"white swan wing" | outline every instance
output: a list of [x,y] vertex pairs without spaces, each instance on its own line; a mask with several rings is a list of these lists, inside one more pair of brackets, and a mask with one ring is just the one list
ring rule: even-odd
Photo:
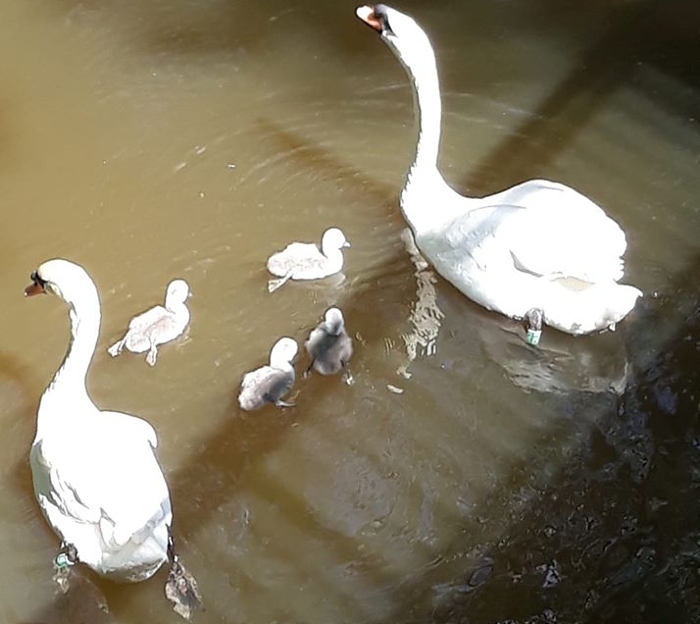
[[[34,488],[40,503],[45,510],[48,505],[52,505],[64,516],[79,522],[90,523],[99,523],[100,515],[99,508],[93,508],[83,500],[69,475],[73,472],[70,467],[70,462],[66,463],[57,459],[56,453],[51,450],[51,445],[45,440],[41,440],[33,444],[30,454],[30,462],[33,468]],[[58,523],[52,519],[52,524],[61,528]]]
[[[594,283],[620,279],[624,273],[622,255],[627,247],[624,233],[617,223],[606,215],[600,207],[588,198],[567,186],[545,180],[534,180],[519,185],[489,199],[494,205],[491,228],[497,247],[509,252],[517,269],[535,275],[549,277],[571,277]],[[506,205],[519,209],[503,210]]]
[[169,522],[170,506],[167,485],[155,455],[156,436],[152,427],[143,420],[112,412],[101,412],[98,430],[73,441],[66,436],[61,439],[41,440],[33,446],[31,458],[35,476],[35,488],[41,503],[51,505],[59,511],[60,516],[52,511],[47,513],[65,539],[70,541],[71,526],[75,523],[88,523],[98,526],[106,549],[118,549],[131,540],[139,542],[150,534],[150,530],[165,519]]
[[549,278],[570,277],[593,283],[621,279],[623,272],[622,255],[626,247],[625,237],[620,227],[595,204],[577,192],[562,185],[545,181],[531,181],[489,198],[488,203],[454,219],[445,226],[446,256],[443,262],[460,262],[455,257],[455,251],[471,259],[479,270],[493,272],[516,270],[536,276]]

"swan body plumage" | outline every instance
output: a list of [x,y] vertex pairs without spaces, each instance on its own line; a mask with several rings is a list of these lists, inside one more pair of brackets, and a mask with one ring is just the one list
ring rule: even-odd
[[36,435],[30,451],[30,461],[36,498],[46,519],[63,542],[74,546],[79,560],[103,576],[120,581],[136,582],[149,578],[168,560],[169,528],[173,519],[168,488],[156,456],[157,436],[152,426],[140,418],[124,413],[99,410],[86,391],[85,378],[97,342],[100,322],[100,307],[97,289],[88,274],[80,265],[61,259],[44,262],[32,275],[33,283],[25,292],[29,295],[44,292],[55,293],[70,306],[71,342],[65,359],[41,398],[38,410]]
[[596,203],[567,185],[546,180],[529,180],[487,197],[465,197],[450,188],[437,169],[441,118],[441,100],[434,52],[427,36],[413,19],[385,5],[358,7],[356,14],[378,32],[406,69],[413,87],[415,107],[419,120],[419,133],[414,160],[408,171],[400,200],[402,213],[412,229],[418,248],[441,275],[468,297],[484,307],[517,319],[525,318],[532,309],[541,310],[544,323],[570,334],[581,334],[610,329],[630,312],[641,292],[635,287],[618,283],[624,273],[625,232]]
[[156,363],[158,345],[166,343],[180,336],[185,330],[190,320],[190,313],[187,307],[186,302],[191,293],[187,282],[181,279],[177,279],[170,282],[166,290],[164,305],[158,305],[132,318],[129,323],[127,331],[123,337],[108,348],[109,354],[116,358],[125,346],[130,351],[136,353],[148,352],[146,359],[147,363],[152,366]]
[[282,250],[270,256],[267,262],[268,271],[281,279],[268,280],[268,289],[271,293],[289,280],[312,280],[324,278],[342,271],[344,260],[342,249],[350,246],[343,232],[338,228],[333,227],[326,230],[322,237],[320,249],[315,243],[292,242]]
[[290,406],[281,399],[293,388],[295,380],[295,371],[292,363],[298,351],[298,346],[294,338],[284,337],[278,340],[272,348],[270,353],[269,364],[247,373],[243,377],[238,400],[241,408],[248,411],[257,410],[267,403],[272,403],[280,407]]
[[327,310],[324,316],[324,320],[311,332],[305,344],[305,348],[312,360],[308,370],[312,368],[322,375],[332,375],[341,371],[347,364],[353,352],[352,341],[347,333],[342,312],[336,306]]

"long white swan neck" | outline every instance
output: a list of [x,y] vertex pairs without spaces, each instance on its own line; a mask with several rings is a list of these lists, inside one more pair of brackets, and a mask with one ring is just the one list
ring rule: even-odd
[[46,392],[67,392],[76,395],[83,393],[87,396],[87,392],[85,383],[88,368],[94,353],[99,335],[100,321],[100,308],[98,296],[96,291],[84,291],[79,301],[69,303],[69,310],[71,337],[68,350],[62,364],[56,373]]
[[446,219],[453,213],[455,203],[461,203],[458,195],[447,185],[437,167],[441,133],[441,97],[435,55],[426,36],[423,46],[416,40],[417,47],[407,50],[405,57],[398,48],[393,49],[408,74],[412,87],[414,110],[418,128],[418,137],[413,161],[407,173],[404,187],[401,196],[401,206],[402,212],[416,234],[429,231]]
[[409,170],[409,175],[414,175],[431,170],[437,171],[437,164],[441,133],[441,100],[438,75],[434,54],[431,49],[422,59],[420,63],[414,63],[412,67],[402,59],[402,63],[406,69],[412,85],[413,100],[418,129],[418,139],[413,163]]

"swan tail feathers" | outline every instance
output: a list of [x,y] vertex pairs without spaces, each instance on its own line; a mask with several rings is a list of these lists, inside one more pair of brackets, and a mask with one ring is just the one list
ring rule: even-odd
[[615,294],[608,303],[604,326],[600,329],[614,330],[617,323],[621,321],[632,311],[635,306],[637,299],[643,295],[641,291],[634,286],[621,284],[616,284]]
[[580,335],[609,330],[626,317],[633,309],[638,298],[642,296],[642,292],[634,286],[610,282],[593,284],[588,288],[581,291],[563,289],[558,285],[553,285],[556,289],[543,308],[545,312],[546,324],[574,335]]

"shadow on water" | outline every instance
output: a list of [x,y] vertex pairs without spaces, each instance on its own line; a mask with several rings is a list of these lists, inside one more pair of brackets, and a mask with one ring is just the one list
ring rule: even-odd
[[368,204],[382,209],[390,216],[396,217],[403,225],[398,208],[398,200],[399,190],[369,176],[368,172],[347,164],[339,157],[329,152],[329,150],[314,144],[297,132],[285,128],[275,121],[261,118],[258,122],[265,136],[272,136],[282,151],[288,155],[288,159],[301,169],[314,171],[321,178],[326,177],[331,181],[338,181],[350,190],[357,190]]
[[[577,69],[568,75],[521,126],[514,128],[510,136],[482,162],[472,170],[462,186],[475,194],[490,193],[536,175],[538,170],[546,169],[576,136],[618,86],[630,79],[635,67],[642,63],[648,63],[690,85],[700,87],[700,75],[697,71],[693,49],[696,44],[697,28],[689,28],[680,16],[687,16],[690,24],[700,25],[700,12],[685,7],[678,1],[669,3],[662,0],[643,0],[619,4],[611,13],[609,29],[580,58]],[[664,108],[668,109],[669,101],[663,101]],[[692,113],[683,109],[680,113]]]
[[[672,323],[679,331],[651,355],[632,326],[628,345],[633,361],[632,380],[615,410],[602,414],[584,443],[545,488],[532,488],[532,500],[521,513],[512,517],[509,531],[498,540],[484,540],[470,562],[460,561],[459,544],[430,573],[416,582],[415,590],[429,612],[419,613],[412,607],[395,619],[404,622],[519,622],[531,624],[556,622],[685,623],[700,621],[700,604],[696,601],[700,586],[696,572],[700,557],[698,520],[700,513],[700,424],[698,420],[700,335],[700,300],[693,286],[700,267],[700,258],[670,286],[666,294],[642,305],[635,323],[638,327]],[[487,503],[481,513],[484,521],[465,526],[465,532],[485,535],[490,513]],[[693,292],[679,303],[676,292]]]

